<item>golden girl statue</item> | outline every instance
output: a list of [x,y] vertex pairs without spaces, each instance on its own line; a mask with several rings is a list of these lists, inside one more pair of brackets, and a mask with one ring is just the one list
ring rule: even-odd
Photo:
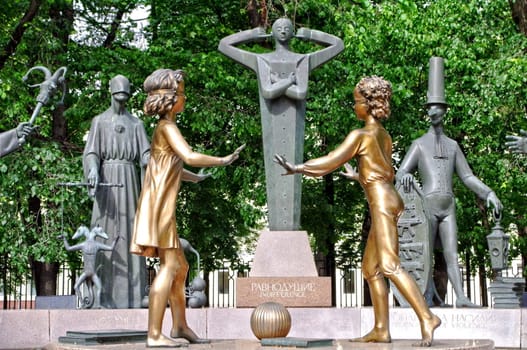
[[[300,165],[289,164],[283,156],[275,155],[275,161],[287,170],[285,175],[300,173],[315,177],[322,176],[331,172],[344,165],[346,169],[345,175],[349,178],[359,181],[365,193],[370,209],[372,222],[366,245],[362,263],[363,274],[368,283],[374,308],[375,324],[373,330],[361,338],[350,340],[357,342],[391,342],[389,327],[388,292],[385,277],[391,280],[411,305],[419,318],[421,327],[422,339],[416,346],[431,346],[434,331],[441,323],[440,319],[431,312],[415,281],[406,271],[401,268],[398,253],[398,244],[397,221],[404,208],[403,202],[393,184],[394,172],[392,165],[392,140],[380,121],[389,117],[390,112],[391,84],[379,76],[365,77],[358,83],[354,91],[356,117],[366,123],[363,128],[351,131],[344,142],[326,156],[310,160]],[[358,162],[358,171],[346,163],[354,157]]]
[[144,110],[147,115],[158,115],[160,119],[154,132],[151,144],[151,155],[147,168],[135,218],[133,238],[130,249],[132,253],[152,257],[160,257],[160,269],[152,284],[149,295],[149,303],[147,347],[182,346],[176,342],[162,334],[162,322],[168,301],[171,311],[173,324],[170,334],[171,338],[185,338],[191,343],[204,343],[209,341],[198,337],[187,324],[185,314],[185,281],[189,267],[178,238],[175,215],[176,203],[181,181],[199,182],[209,175],[195,174],[183,168],[184,163],[196,167],[226,166],[236,160],[244,146],[239,147],[235,152],[225,157],[216,157],[194,152],[185,140],[175,122],[176,115],[184,110],[185,102],[183,73],[181,70],[159,69],[152,73],[144,82],[144,90],[148,95],[144,105]]

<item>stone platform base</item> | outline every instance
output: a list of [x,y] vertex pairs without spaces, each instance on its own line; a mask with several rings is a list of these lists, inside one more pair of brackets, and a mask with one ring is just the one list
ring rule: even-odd
[[[42,348],[50,344],[58,344],[59,337],[65,336],[69,332],[122,329],[143,331],[147,329],[148,309],[126,309],[108,310],[0,310],[0,349]],[[334,339],[341,345],[332,349],[407,349],[403,347],[393,347],[394,344],[405,346],[420,339],[420,330],[417,318],[411,309],[401,308],[390,309],[390,330],[394,343],[386,345],[378,344],[361,344],[357,347],[346,339],[361,337],[373,327],[373,310],[369,308],[289,308],[293,324],[287,337]],[[458,344],[478,345],[481,339],[491,339],[497,348],[527,348],[527,309],[451,309],[433,308],[432,310],[442,321],[442,325],[435,331],[434,344],[445,344],[439,349],[464,349]],[[187,321],[199,336],[218,341],[230,341],[231,347],[212,347],[220,349],[241,350],[258,349],[259,343],[250,329],[250,319],[253,308],[236,308],[212,309],[187,309]],[[163,323],[163,332],[168,335],[172,324],[168,308]],[[448,347],[451,341],[457,341],[455,347]],[[191,349],[201,349],[196,345],[190,345]],[[237,347],[239,342],[248,346]],[[236,346],[231,346],[234,338]],[[268,346],[262,349],[272,350]]]
[[[331,345],[317,346],[310,348],[318,350],[406,350],[426,349],[424,348],[417,348],[412,346],[413,340],[394,340],[391,344],[352,343],[345,339],[333,340]],[[193,344],[180,349],[197,350],[205,349],[226,350],[273,350],[300,349],[303,347],[290,347],[262,346],[260,342],[253,340],[218,340],[208,344]],[[442,340],[434,343],[430,349],[437,350],[462,350],[466,349],[475,350],[488,350],[495,349],[492,340]],[[94,346],[74,346],[66,344],[51,344],[45,347],[46,350],[75,350],[84,349],[88,350],[103,349],[111,350],[118,349],[123,349],[123,344],[117,345]],[[141,350],[146,349],[144,344],[125,344],[127,350]]]
[[117,344],[136,343],[138,342],[145,343],[147,338],[147,331],[134,331],[117,329],[115,330],[77,331],[78,332],[71,331],[67,331],[65,336],[59,337],[59,342],[62,343],[86,345],[98,345]]

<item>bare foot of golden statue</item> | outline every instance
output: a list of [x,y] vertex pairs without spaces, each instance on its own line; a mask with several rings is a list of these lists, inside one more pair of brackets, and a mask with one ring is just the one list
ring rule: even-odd
[[432,319],[423,321],[422,325],[421,323],[422,341],[412,344],[412,346],[419,347],[430,347],[432,343],[433,339],[433,334],[436,328],[440,327],[441,321],[435,314]]
[[172,329],[170,335],[173,338],[184,338],[192,344],[205,344],[210,343],[210,340],[208,339],[199,338],[194,332],[193,330],[187,327],[188,328],[182,329]]
[[368,342],[377,343],[390,343],[391,341],[391,337],[389,331],[390,330],[385,329],[375,328],[372,330],[367,334],[362,337],[358,338],[350,339],[350,342],[357,342],[370,343]]
[[156,338],[152,337],[147,337],[146,347],[149,348],[170,348],[187,347],[188,345],[189,344],[178,342],[177,342],[161,334]]

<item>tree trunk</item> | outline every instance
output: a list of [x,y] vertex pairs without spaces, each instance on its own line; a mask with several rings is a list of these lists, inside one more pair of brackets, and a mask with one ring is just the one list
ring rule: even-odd
[[[363,246],[365,247],[368,238],[370,227],[371,229],[371,218],[369,210],[369,208],[366,208],[366,210],[362,227],[362,238]],[[363,306],[372,306],[372,302],[369,287],[365,280],[363,286]]]
[[112,22],[110,29],[106,38],[102,45],[105,48],[111,48],[117,36],[117,32],[122,21],[125,12],[123,9],[119,9],[113,21]]
[[487,293],[486,271],[486,268],[484,264],[480,264],[478,267],[478,272],[480,285],[482,306],[487,307],[489,302],[488,300]]
[[527,0],[509,0],[509,4],[512,12],[512,17],[518,28],[521,33],[527,36]]
[[[33,278],[35,285],[37,296],[45,296],[56,295],[56,283],[59,267],[59,263],[55,262],[43,262],[32,260],[31,265]],[[29,211],[34,218],[33,220],[36,225],[37,235],[40,234],[43,223],[40,211],[41,209],[41,202],[39,197],[34,196],[28,199],[28,203]]]
[[[203,292],[204,292],[207,298],[206,297],[206,301],[205,305],[202,306],[204,307],[208,307],[209,305],[209,294],[210,296],[209,289],[210,283],[209,272],[204,270],[203,275],[203,279],[205,283],[205,287],[206,286]],[[198,275],[199,277],[199,273],[198,271]],[[230,291],[229,291],[230,293],[232,292]]]
[[[325,271],[324,276],[329,276],[331,279],[332,301],[331,299],[332,306],[336,306],[336,273],[335,268],[336,264],[335,259],[336,261],[335,242],[334,244],[335,230],[334,225],[330,225],[326,239],[324,243],[325,249],[328,252],[325,256]],[[327,202],[330,206],[334,206],[334,198],[335,194],[333,177],[331,174],[324,176],[324,189],[325,195]]]
[[58,104],[55,108],[52,113],[52,138],[57,141],[62,142],[67,141],[67,121],[64,116],[64,112],[66,108],[64,104]]
[[[52,33],[55,38],[59,40],[60,46],[57,48],[55,57],[57,57],[56,68],[62,64],[60,57],[64,57],[68,50],[69,37],[73,27],[74,17],[74,11],[72,5],[65,2],[61,2],[50,6],[49,13],[50,18],[54,24],[54,27]],[[67,140],[67,122],[64,113],[67,108],[64,104],[57,104],[53,110],[52,115],[52,136],[53,140],[63,143]],[[57,94],[61,94],[60,90]]]
[[468,248],[465,252],[465,276],[467,287],[467,289],[465,293],[468,298],[470,299],[471,293],[471,285],[470,281],[471,275],[471,263],[470,258],[471,254]]
[[[522,275],[524,277],[525,281],[525,287],[524,291],[526,291],[527,293],[527,275],[525,271],[525,267],[527,266],[527,251],[523,250],[522,250],[520,254],[521,254],[522,265],[524,268]],[[527,239],[527,227],[523,227],[523,229],[521,230],[519,230],[519,234],[520,238],[525,239]]]
[[5,253],[2,256],[2,262],[0,265],[2,269],[2,274],[1,279],[2,277],[3,295],[3,310],[7,309],[8,305],[8,299],[7,299],[9,294],[8,289],[8,283],[7,278],[8,272],[7,265],[8,259],[8,255],[9,254]]
[[257,27],[261,27],[266,29],[269,27],[268,18],[268,14],[266,0],[249,0],[246,8],[250,23],[253,28]]
[[434,250],[433,279],[436,289],[438,295],[441,300],[436,302],[446,301],[445,300],[447,292],[448,282],[448,278],[447,267],[443,252],[442,250],[438,250]]
[[37,296],[49,296],[56,295],[57,277],[59,269],[59,263],[54,262],[50,263],[46,262],[32,261],[32,268],[34,279]]

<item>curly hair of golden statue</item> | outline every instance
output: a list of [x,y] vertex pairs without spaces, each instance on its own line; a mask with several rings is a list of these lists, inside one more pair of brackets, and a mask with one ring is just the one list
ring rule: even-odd
[[390,101],[392,94],[392,87],[390,82],[378,76],[363,77],[356,87],[361,95],[366,99],[369,113],[376,119],[387,119],[390,115]]

